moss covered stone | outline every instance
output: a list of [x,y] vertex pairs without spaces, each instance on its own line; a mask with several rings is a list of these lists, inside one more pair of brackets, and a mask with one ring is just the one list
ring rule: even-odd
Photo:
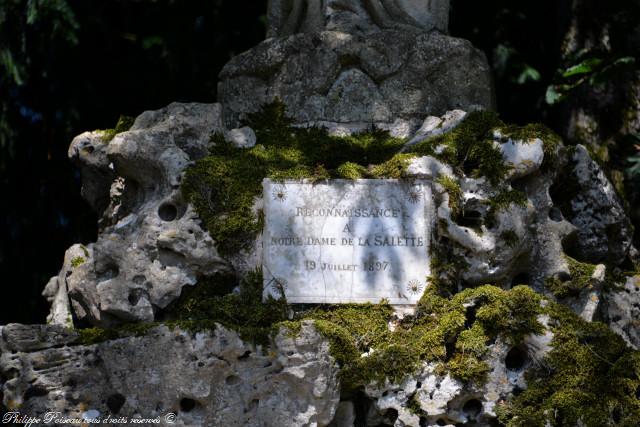
[[443,175],[438,178],[436,182],[442,186],[449,195],[449,200],[448,204],[451,211],[451,215],[453,219],[457,218],[460,214],[462,209],[461,207],[463,194],[460,186],[458,182],[452,177],[445,175]]
[[441,135],[426,140],[414,146],[412,151],[422,155],[428,155],[433,156],[470,176],[478,177],[484,176],[493,184],[498,184],[505,178],[510,168],[505,164],[501,152],[494,144],[491,131],[505,125],[494,112],[481,111],[469,113],[460,125],[451,131]]
[[396,155],[405,142],[401,139],[393,138],[385,132],[374,130],[348,137],[330,136],[325,130],[317,128],[295,128],[286,116],[283,103],[276,102],[265,107],[263,111],[250,116],[248,124],[256,131],[257,145],[251,148],[239,149],[226,142],[222,135],[213,135],[210,155],[199,161],[187,171],[182,187],[184,195],[194,205],[217,244],[218,249],[224,254],[233,253],[244,248],[261,229],[260,217],[253,212],[254,201],[262,194],[262,179],[305,179],[318,180],[332,178],[358,179],[383,176],[399,177],[406,166],[402,155]]
[[80,256],[75,256],[71,261],[71,265],[74,269],[75,268],[81,265],[85,262],[85,258]]
[[114,128],[110,129],[101,130],[105,142],[109,142],[118,134],[129,130],[133,124],[135,120],[134,118],[127,116],[123,116],[121,115],[118,120]]
[[576,296],[584,289],[593,285],[593,281],[592,277],[595,271],[596,266],[592,264],[584,263],[578,261],[566,255],[565,259],[568,265],[570,277],[566,278],[560,277],[555,277],[547,278],[545,282],[547,289],[552,292],[555,297],[560,299],[572,296]]
[[[277,101],[264,107],[261,112],[250,115],[246,124],[255,130],[258,144],[250,148],[237,148],[228,142],[219,134],[213,136],[210,155],[200,160],[187,170],[182,186],[184,196],[196,209],[204,224],[214,239],[221,254],[230,255],[248,247],[262,227],[260,212],[254,212],[255,200],[261,196],[263,178],[321,180],[331,178],[355,179],[364,178],[404,178],[411,159],[423,155],[431,155],[453,166],[455,170],[476,176],[484,176],[496,186],[505,178],[509,170],[492,139],[492,130],[506,125],[492,112],[471,112],[458,127],[447,133],[426,140],[412,147],[409,152],[401,153],[405,141],[380,130],[372,130],[346,137],[330,136],[325,129],[312,127],[295,127],[285,113],[285,104]],[[454,182],[445,182],[447,191],[454,191],[453,203],[458,199]]]
[[527,374],[527,389],[498,408],[499,419],[506,427],[533,427],[582,425],[588,427],[615,426],[637,426],[640,419],[640,353],[629,349],[621,337],[612,332],[606,325],[598,322],[586,322],[567,308],[558,304],[550,304],[547,310],[554,336],[551,344],[553,348],[546,358]]

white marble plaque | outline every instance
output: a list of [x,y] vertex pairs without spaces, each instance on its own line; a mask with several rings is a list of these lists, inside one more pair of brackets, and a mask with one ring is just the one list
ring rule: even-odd
[[420,298],[426,286],[430,270],[429,245],[433,214],[431,187],[429,181],[367,180],[332,180],[315,183],[303,181],[272,181],[266,178],[263,183],[265,223],[263,238],[263,260],[264,294],[280,298],[283,289],[289,303],[347,303],[378,302],[385,298],[392,304],[415,304]]

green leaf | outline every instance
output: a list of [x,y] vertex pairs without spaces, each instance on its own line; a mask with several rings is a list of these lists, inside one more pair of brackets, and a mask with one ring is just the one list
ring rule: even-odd
[[523,84],[529,81],[536,82],[541,79],[541,74],[534,68],[528,65],[525,65],[524,69],[521,73],[517,79],[517,84]]
[[578,64],[573,66],[566,69],[562,75],[565,79],[572,76],[591,73],[603,62],[602,59],[596,58],[591,58],[586,60],[585,60]]
[[550,105],[553,105],[559,102],[563,99],[563,95],[557,91],[555,86],[553,85],[549,85],[547,89],[545,97],[546,103]]
[[640,153],[639,155],[629,157],[627,161],[633,165],[627,169],[628,174],[632,176],[640,176]]

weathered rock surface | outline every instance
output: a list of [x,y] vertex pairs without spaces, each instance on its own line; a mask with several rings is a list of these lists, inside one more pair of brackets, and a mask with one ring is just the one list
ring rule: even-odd
[[584,146],[578,145],[572,153],[569,164],[569,171],[557,185],[557,199],[565,201],[558,204],[563,214],[571,223],[577,227],[577,233],[570,243],[571,251],[575,258],[591,262],[598,262],[605,261],[617,264],[624,261],[628,256],[632,243],[633,234],[631,225],[620,200],[613,186],[597,163],[592,159]]
[[490,347],[490,356],[488,362],[491,369],[488,382],[482,386],[468,385],[450,376],[436,373],[434,366],[426,365],[423,369],[400,384],[385,383],[372,385],[366,388],[365,393],[373,400],[373,404],[379,414],[386,414],[390,409],[397,412],[398,416],[393,425],[397,427],[412,426],[431,426],[454,425],[469,423],[480,426],[488,425],[496,416],[495,409],[499,402],[509,398],[514,390],[526,388],[524,373],[531,363],[526,348],[515,350],[522,353],[518,364],[506,366],[505,360],[512,348],[501,342],[497,342]]
[[[80,418],[87,412],[100,417],[161,418],[161,425],[196,426],[307,426],[328,425],[333,418],[339,401],[338,370],[330,355],[327,341],[320,337],[311,324],[305,324],[294,339],[285,331],[277,335],[269,351],[246,343],[236,333],[221,327],[212,332],[192,333],[163,326],[152,328],[145,336],[124,338],[93,345],[67,345],[75,336],[56,327],[9,325],[3,327],[0,342],[0,374],[6,379],[2,388],[4,405],[10,410],[41,417],[48,411],[59,411],[61,417]],[[167,422],[166,415],[175,414],[174,423]]]
[[627,278],[622,285],[622,290],[611,291],[607,293],[604,306],[604,314],[607,321],[612,330],[622,336],[629,345],[636,349],[640,349],[640,275],[636,275]]
[[[55,304],[50,317],[50,322],[68,324],[70,311],[65,308],[68,296],[76,318],[107,327],[117,321],[152,321],[156,311],[165,307],[180,295],[182,287],[195,284],[199,277],[229,269],[229,263],[218,256],[214,241],[202,228],[194,209],[182,200],[180,181],[185,168],[194,160],[206,154],[211,134],[222,131],[220,106],[216,104],[174,104],[161,110],[146,112],[139,116],[130,130],[116,135],[112,140],[106,142],[102,132],[85,133],[75,138],[69,150],[69,156],[84,170],[83,194],[90,194],[89,201],[102,216],[98,241],[85,247],[77,245],[68,250],[63,268],[58,276],[51,280],[44,293]],[[96,176],[103,180],[96,185]]]
[[285,38],[268,39],[249,51],[235,57],[225,66],[220,75],[219,99],[223,106],[225,124],[233,127],[246,116],[278,98],[287,105],[289,113],[297,123],[320,123],[324,122],[378,124],[391,127],[398,119],[410,123],[415,131],[427,115],[440,115],[449,110],[460,109],[465,110],[490,109],[492,105],[490,71],[483,53],[475,49],[469,42],[439,34],[386,30],[363,36],[333,31],[327,31],[311,34],[298,34]]
[[270,0],[268,10],[269,26],[267,37],[287,36],[297,33],[311,33],[321,31],[325,29],[350,33],[370,33],[389,28],[411,31],[421,30],[426,31],[436,29],[443,32],[447,32],[449,13],[449,0],[292,0]]

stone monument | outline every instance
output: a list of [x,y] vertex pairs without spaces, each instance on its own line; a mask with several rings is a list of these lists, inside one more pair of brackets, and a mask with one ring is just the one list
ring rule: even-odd
[[[128,419],[103,425],[138,425],[142,417],[163,426],[386,426],[390,427],[523,425],[636,425],[640,415],[637,402],[640,338],[640,276],[620,273],[637,254],[631,243],[631,226],[613,185],[585,147],[566,148],[556,135],[540,126],[510,127],[487,111],[493,106],[490,71],[485,56],[467,41],[446,35],[449,0],[270,0],[268,40],[231,60],[220,73],[219,104],[172,104],[160,110],[143,112],[126,132],[87,132],[73,139],[68,155],[83,171],[83,195],[100,217],[97,242],[69,247],[60,271],[43,290],[52,307],[47,325],[0,325],[0,410],[9,422],[53,414],[56,418]],[[330,149],[339,152],[366,130],[379,136],[382,129],[398,138],[389,157],[370,159],[356,153],[339,165],[303,162],[315,139],[301,147],[276,145],[268,136],[284,139],[307,132],[331,140]],[[276,99],[285,104],[287,117],[274,116],[251,129],[244,121]],[[291,306],[278,299],[284,294],[291,303],[387,302],[417,305],[414,313],[384,304]],[[192,171],[200,182],[192,194],[183,187]],[[219,235],[239,244],[230,252]],[[229,184],[236,190],[251,189],[235,200]],[[273,174],[265,164],[284,166]],[[607,258],[610,265],[589,264]]]

